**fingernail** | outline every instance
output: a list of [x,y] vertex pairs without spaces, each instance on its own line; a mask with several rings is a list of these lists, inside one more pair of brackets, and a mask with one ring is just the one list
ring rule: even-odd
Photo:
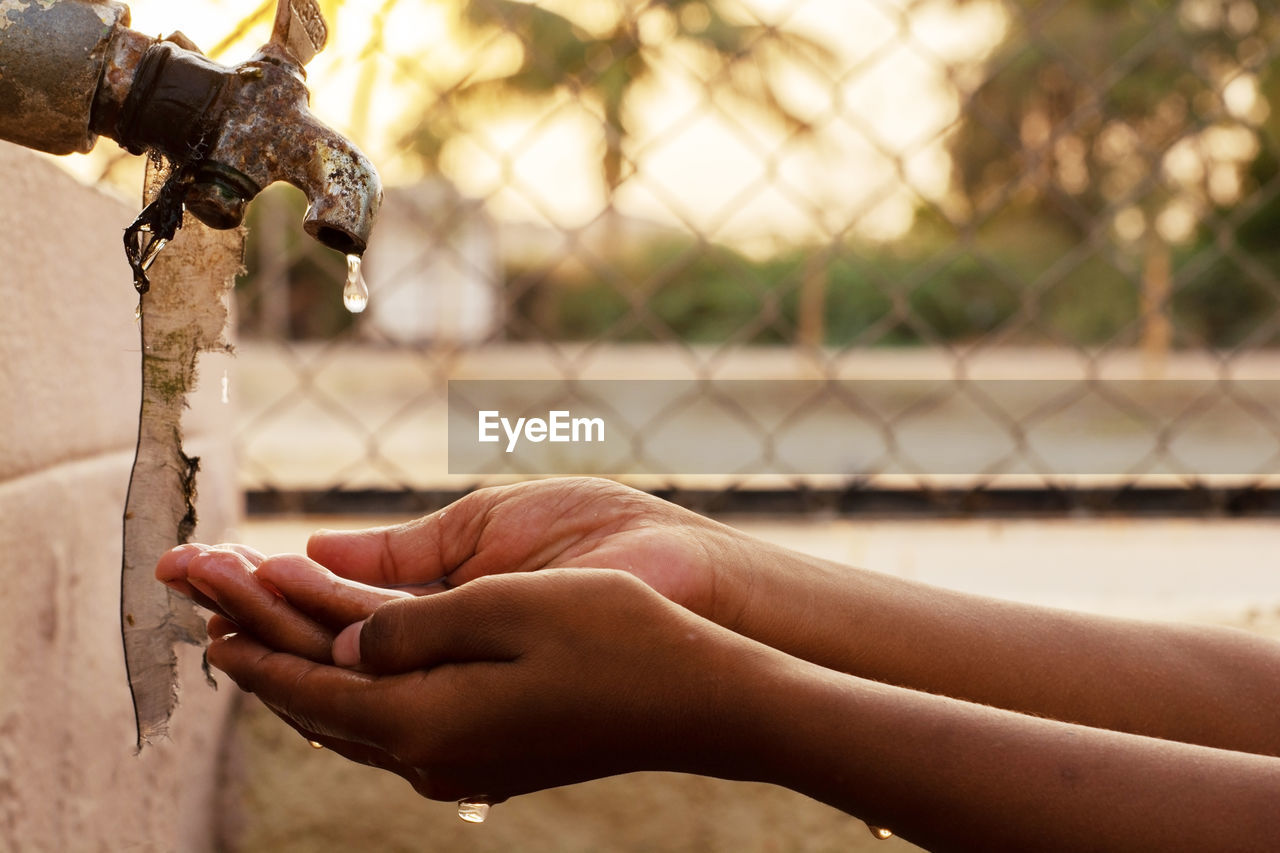
[[209,546],[197,543],[187,543],[174,549],[176,553],[173,563],[174,568],[180,571],[184,572],[191,561],[195,557],[205,552]]
[[352,667],[357,666],[360,662],[360,636],[364,622],[356,622],[342,630],[334,639],[332,650],[333,661],[337,666]]
[[194,578],[188,577],[188,582],[196,589],[203,594],[209,599],[214,602],[218,602],[218,598],[212,587],[204,581]]

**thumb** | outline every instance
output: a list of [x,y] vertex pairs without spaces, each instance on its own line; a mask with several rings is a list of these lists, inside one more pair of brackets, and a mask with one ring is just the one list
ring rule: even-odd
[[376,586],[430,584],[448,575],[474,555],[487,518],[502,493],[491,490],[481,490],[467,495],[445,508],[407,523],[350,531],[318,530],[309,538],[306,555],[341,577]]
[[370,585],[381,586],[432,582],[450,571],[440,563],[440,532],[431,515],[405,524],[346,531],[334,530],[318,530],[308,539],[307,556],[341,577]]
[[476,582],[463,587],[434,595],[393,600],[381,605],[365,620],[348,626],[334,639],[332,653],[335,664],[376,673],[389,674],[429,668],[449,663],[481,661],[510,661],[519,656],[521,627],[524,623],[522,598],[491,588],[499,584]]

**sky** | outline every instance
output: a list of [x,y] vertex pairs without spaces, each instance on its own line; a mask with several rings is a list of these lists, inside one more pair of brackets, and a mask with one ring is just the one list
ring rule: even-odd
[[[765,253],[779,246],[846,233],[869,239],[892,239],[909,229],[920,196],[940,201],[949,181],[949,164],[938,135],[958,116],[958,100],[944,69],[973,67],[1001,40],[1005,23],[997,4],[978,0],[959,7],[942,0],[917,4],[909,17],[900,14],[901,0],[727,0],[721,6],[741,19],[776,23],[826,45],[833,57],[826,67],[796,62],[778,78],[779,90],[789,106],[812,122],[817,131],[809,141],[788,140],[782,128],[708,94],[696,62],[673,62],[635,98],[632,148],[639,172],[621,188],[615,203],[627,215],[693,228],[706,236]],[[385,20],[384,45],[371,53],[366,50],[382,0],[346,0],[330,18],[330,43],[308,68],[313,111],[355,140],[374,160],[389,185],[421,179],[423,167],[397,144],[397,131],[423,102],[423,95],[474,69],[475,46],[453,26],[452,0],[399,0]],[[501,103],[445,149],[441,169],[466,194],[486,199],[491,213],[500,219],[578,227],[597,217],[605,200],[599,164],[603,141],[598,118],[570,100],[553,106]],[[260,6],[258,0],[133,0],[132,28],[157,36],[179,29],[208,51]],[[590,30],[609,21],[616,0],[543,0]],[[269,22],[215,58],[232,64],[245,58],[268,34]],[[376,94],[362,116],[354,94],[372,83]],[[80,173],[101,171],[101,152]],[[664,25],[655,13],[655,32]]]

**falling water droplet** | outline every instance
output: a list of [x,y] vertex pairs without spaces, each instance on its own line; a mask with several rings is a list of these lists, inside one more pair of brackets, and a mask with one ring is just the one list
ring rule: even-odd
[[889,829],[868,824],[868,828],[876,839],[882,840],[886,840],[893,837],[893,832]]
[[314,740],[307,740],[308,744],[313,748],[318,750],[323,748],[322,744]]
[[224,369],[224,372],[221,379],[221,401],[224,405],[229,403],[229,378],[228,371]]
[[369,297],[369,291],[361,271],[362,258],[358,255],[350,254],[347,257],[348,273],[343,292],[343,302],[348,311],[354,314],[364,311],[368,303]]
[[458,802],[458,816],[463,820],[472,823],[483,823],[487,819],[490,809],[490,804],[482,801],[470,800],[463,800]]

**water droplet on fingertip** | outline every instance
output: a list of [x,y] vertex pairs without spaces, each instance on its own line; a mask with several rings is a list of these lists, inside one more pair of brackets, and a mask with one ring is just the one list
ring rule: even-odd
[[893,832],[889,829],[868,824],[868,828],[876,839],[882,840],[886,840],[893,837]]

